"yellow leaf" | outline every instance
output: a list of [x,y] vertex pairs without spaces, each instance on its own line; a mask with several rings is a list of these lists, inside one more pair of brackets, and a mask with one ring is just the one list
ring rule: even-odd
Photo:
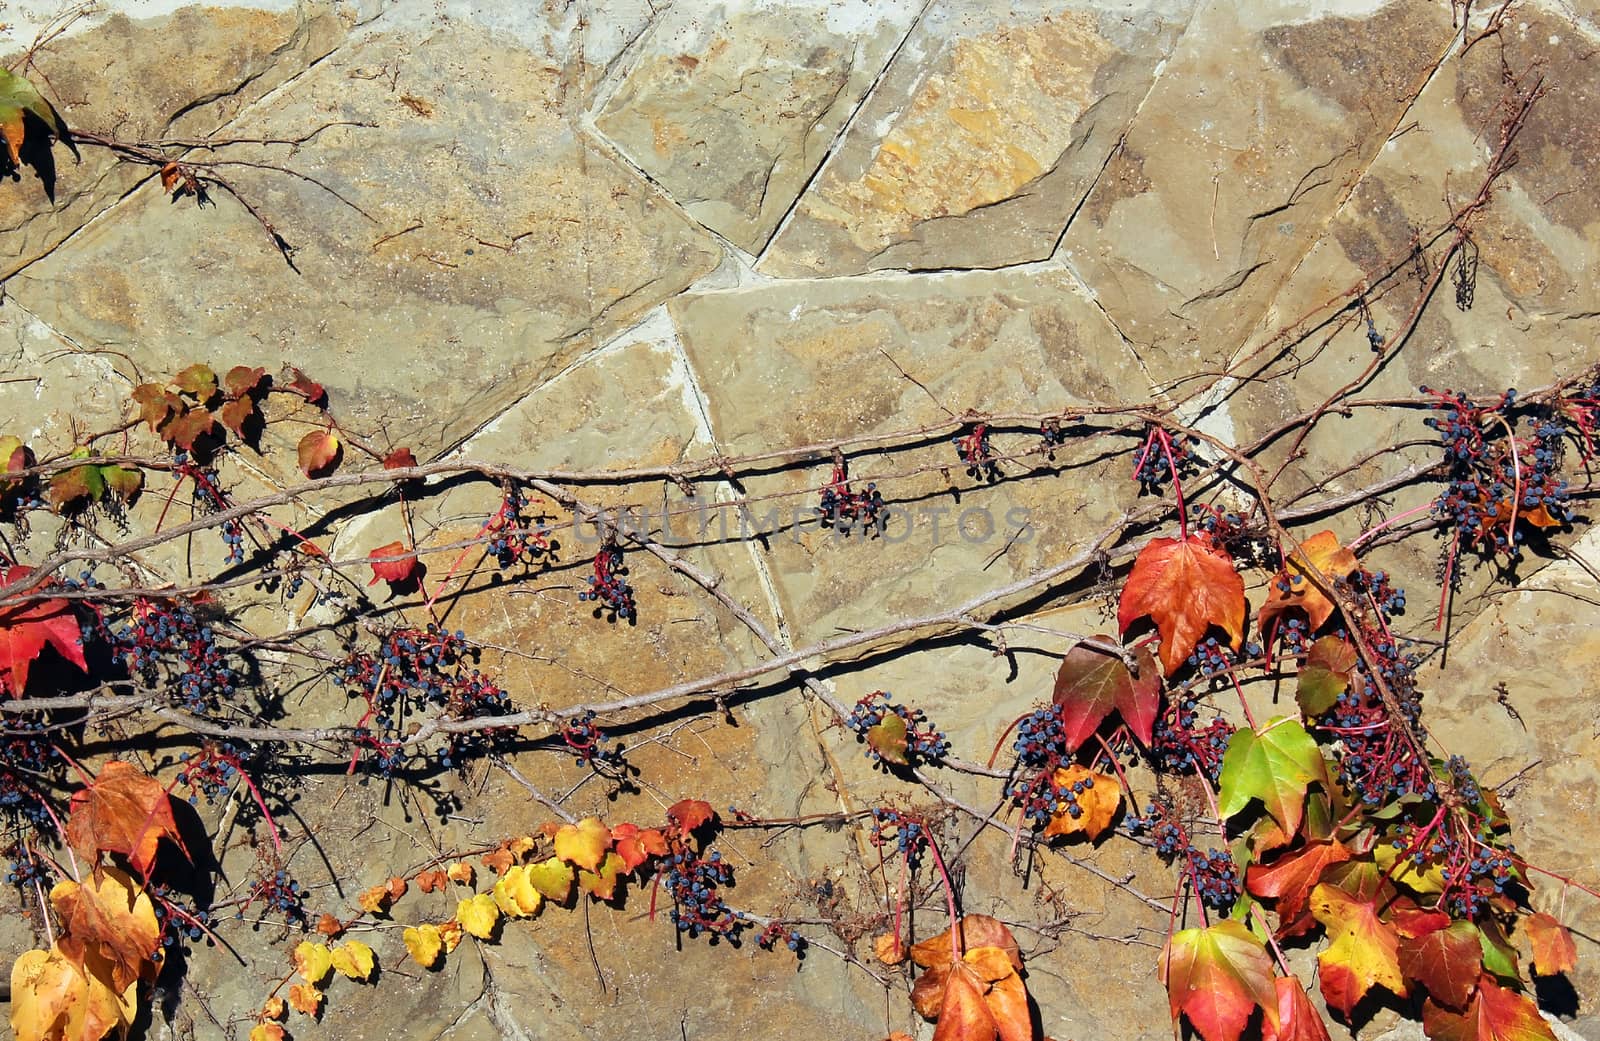
[[37,1041],[60,1036],[55,1027],[71,1005],[80,1000],[85,988],[85,980],[55,949],[51,951],[29,950],[16,959],[11,969],[11,1025],[16,1041]]
[[284,999],[275,996],[267,999],[260,1014],[262,1019],[281,1020],[286,1016],[286,1005]]
[[331,966],[342,975],[353,980],[366,981],[370,979],[375,963],[374,955],[371,948],[363,942],[355,940],[348,940],[331,951]]
[[507,871],[497,882],[493,889],[494,902],[507,917],[525,917],[537,912],[542,902],[542,896],[530,883],[527,867],[517,866]]
[[625,871],[625,865],[621,857],[613,851],[605,854],[601,867],[597,872],[582,871],[578,872],[578,880],[581,887],[597,899],[610,900],[615,897],[615,888],[618,876]]
[[296,1011],[308,1016],[316,1016],[321,1006],[323,998],[323,992],[316,987],[309,984],[296,984],[291,986],[289,990],[288,1003]]
[[439,928],[430,924],[425,924],[418,927],[407,927],[403,933],[403,941],[412,959],[424,968],[431,968],[438,962],[443,944]]
[[475,873],[473,867],[464,861],[453,864],[447,871],[447,876],[451,880],[470,887],[474,883]]
[[574,868],[557,857],[552,857],[544,861],[527,867],[527,875],[532,885],[545,897],[558,903],[565,901],[570,894],[574,879]]
[[389,894],[384,885],[377,885],[363,891],[358,898],[358,903],[364,911],[373,914],[381,914],[386,912],[389,901]]
[[285,1033],[282,1027],[276,1023],[262,1022],[253,1027],[249,1035],[249,1041],[283,1041]]
[[295,969],[308,984],[315,985],[326,977],[332,966],[331,953],[326,944],[303,941],[295,949],[292,956]]
[[1375,862],[1395,881],[1406,886],[1415,892],[1424,895],[1443,893],[1445,881],[1443,866],[1431,862],[1426,868],[1419,870],[1409,857],[1405,858],[1399,870],[1391,870],[1400,852],[1387,842],[1375,845],[1372,850]]
[[446,954],[453,953],[459,944],[463,933],[461,925],[453,919],[439,923],[437,927]]
[[611,843],[610,831],[598,818],[590,817],[582,820],[575,825],[565,825],[557,832],[554,842],[556,856],[591,872],[597,872]]
[[480,893],[470,898],[462,899],[458,904],[455,917],[457,922],[469,933],[481,939],[489,939],[492,935],[499,916],[499,911],[493,898],[488,893]]
[[[1069,802],[1064,797],[1056,803],[1055,810],[1044,832],[1046,836],[1081,834],[1093,841],[1110,828],[1122,801],[1122,794],[1115,777],[1094,772],[1078,763],[1068,767],[1055,769],[1051,779],[1055,790],[1060,793],[1073,793],[1075,801]],[[1071,812],[1074,806],[1079,810],[1076,816]]]

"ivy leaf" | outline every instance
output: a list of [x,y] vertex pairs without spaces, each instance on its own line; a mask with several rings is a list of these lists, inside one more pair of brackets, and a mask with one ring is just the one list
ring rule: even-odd
[[431,893],[437,891],[444,891],[447,887],[447,875],[446,871],[439,869],[421,871],[416,877],[416,881],[422,893]]
[[1279,976],[1274,981],[1278,999],[1276,1025],[1269,1016],[1263,1021],[1263,1041],[1331,1041],[1321,1014],[1311,1003],[1299,979],[1292,976]]
[[288,1005],[305,1016],[316,1017],[320,1011],[324,996],[323,992],[312,984],[295,984],[290,986],[288,994]]
[[262,1022],[253,1026],[248,1037],[248,1041],[283,1041],[286,1035],[282,1026],[276,1023]]
[[1298,673],[1296,699],[1303,713],[1308,717],[1319,716],[1333,707],[1339,696],[1348,689],[1352,672],[1359,659],[1356,648],[1344,639],[1334,636],[1327,636],[1314,641]]
[[332,969],[333,964],[331,951],[325,943],[315,943],[308,941],[301,941],[292,952],[292,960],[296,971],[305,982],[314,986],[323,980]]
[[1326,927],[1331,943],[1318,957],[1322,993],[1330,1008],[1336,1009],[1348,1019],[1354,1007],[1374,985],[1381,986],[1398,996],[1407,996],[1408,988],[1397,957],[1399,938],[1391,926],[1379,919],[1377,902],[1360,898],[1336,886],[1324,883],[1313,889],[1310,904],[1313,915]]
[[103,959],[91,953],[87,962],[79,963],[64,953],[59,943],[49,951],[29,950],[14,961],[11,974],[11,1008],[10,1021],[16,1041],[59,1041],[63,1039],[94,1041],[115,1029],[124,1034],[138,1014],[138,982],[130,984],[118,994],[106,981],[109,972]]
[[1520,979],[1517,951],[1498,923],[1491,917],[1486,917],[1477,923],[1484,967],[1491,973],[1514,983]]
[[62,920],[63,932],[57,946],[74,963],[84,967],[92,954],[109,966],[109,982],[115,991],[121,992],[144,976],[154,977],[156,967],[152,957],[160,945],[161,930],[150,897],[126,874],[113,868],[98,868],[83,886],[68,879],[58,883],[50,891],[50,903]]
[[[31,666],[48,644],[66,661],[87,672],[81,627],[69,602],[58,597],[26,601],[0,609],[0,691],[8,691],[14,699],[23,696]],[[20,582],[33,573],[33,569],[22,565],[0,566],[0,587]]]
[[480,893],[472,897],[464,899],[458,902],[455,919],[464,930],[478,938],[486,940],[492,937],[500,916],[498,907],[490,894]]
[[1469,922],[1461,921],[1424,932],[1419,936],[1402,938],[1398,951],[1400,967],[1406,976],[1421,983],[1434,1000],[1452,1009],[1463,1009],[1472,993],[1482,968],[1482,952],[1475,927]]
[[[33,465],[33,456],[31,450],[13,435],[0,436],[0,474],[15,473]],[[22,485],[22,478],[0,478],[0,494],[9,493]]]
[[1302,541],[1298,550],[1290,555],[1285,568],[1272,582],[1268,599],[1262,606],[1258,623],[1262,632],[1267,632],[1285,611],[1297,608],[1306,614],[1310,632],[1322,627],[1336,610],[1335,604],[1307,577],[1313,568],[1329,581],[1347,578],[1357,570],[1359,563],[1353,553],[1341,545],[1334,532],[1325,530]]
[[580,870],[577,875],[579,886],[596,899],[603,900],[612,900],[615,895],[615,889],[618,878],[626,869],[622,859],[614,850],[606,853],[602,862],[596,871]]
[[375,967],[375,958],[371,947],[358,940],[348,940],[331,950],[331,964],[334,970],[347,978],[362,982],[370,980]]
[[500,877],[493,888],[492,893],[495,904],[504,915],[513,918],[527,917],[537,912],[543,901],[542,894],[532,886],[526,867],[519,865],[511,868]]
[[402,585],[416,580],[422,566],[415,553],[408,553],[404,542],[396,541],[374,549],[368,555],[373,572],[369,587],[381,580],[393,585]]
[[895,765],[904,766],[909,765],[907,735],[907,729],[904,720],[896,713],[886,711],[881,722],[867,730],[865,737],[868,745],[879,755],[882,760]]
[[377,915],[386,914],[391,899],[384,885],[375,885],[361,892],[358,897],[358,905],[367,913]]
[[215,372],[207,366],[199,363],[188,366],[173,379],[173,385],[181,392],[189,395],[204,405],[217,394],[218,382]]
[[142,471],[136,468],[129,468],[114,464],[107,464],[98,467],[107,491],[125,503],[131,502],[142,489],[143,475]]
[[138,874],[148,877],[155,860],[158,843],[163,838],[169,839],[192,861],[179,833],[172,810],[171,799],[163,784],[130,763],[118,759],[106,762],[93,782],[72,795],[65,838],[79,855],[93,863],[100,851],[125,854]]
[[978,947],[970,950],[950,971],[933,1041],[1032,1041],[1033,1033],[1025,986],[1005,952],[993,947]]
[[265,369],[260,367],[251,367],[240,365],[230,369],[223,379],[223,385],[229,398],[237,400],[244,398],[259,388],[265,378]]
[[1074,751],[1097,730],[1111,711],[1115,710],[1141,744],[1149,745],[1160,706],[1161,682],[1154,659],[1147,648],[1138,649],[1140,672],[1137,679],[1119,657],[1085,643],[1078,643],[1070,649],[1058,670],[1052,699],[1061,709],[1067,751]]
[[326,403],[326,392],[323,386],[307,377],[300,369],[290,366],[287,370],[292,377],[288,383],[287,388],[304,397],[308,403],[320,406]]
[[192,451],[196,442],[202,438],[211,435],[215,429],[216,423],[214,416],[205,408],[192,408],[171,417],[160,430],[160,436],[172,444],[187,451]]
[[546,898],[559,903],[566,901],[570,895],[574,879],[574,868],[555,856],[527,867],[527,876],[531,884]]
[[1166,675],[1171,675],[1184,663],[1211,625],[1226,631],[1235,649],[1242,643],[1246,603],[1242,579],[1234,568],[1232,558],[1204,534],[1194,534],[1185,539],[1156,538],[1138,556],[1121,597],[1118,610],[1119,633],[1125,634],[1132,622],[1147,615],[1153,618],[1160,634],[1160,656]]
[[693,832],[705,824],[716,822],[716,813],[710,804],[702,800],[683,799],[667,809],[667,817],[675,826],[679,834],[686,838]]
[[463,934],[462,924],[452,918],[437,924],[437,929],[443,946],[443,950],[446,955],[454,952],[459,945]]
[[302,438],[297,447],[297,456],[300,468],[309,477],[321,476],[335,468],[342,449],[338,439],[331,431],[311,431]]
[[1534,913],[1523,922],[1523,928],[1531,944],[1533,957],[1533,972],[1543,976],[1555,975],[1572,971],[1576,965],[1576,947],[1570,931],[1551,915],[1543,913]]
[[315,928],[318,934],[331,939],[341,935],[345,930],[344,924],[334,915],[325,912],[321,915]]
[[1242,811],[1252,799],[1258,800],[1289,835],[1297,832],[1301,822],[1307,786],[1314,781],[1329,788],[1324,759],[1315,741],[1298,721],[1282,717],[1270,722],[1259,732],[1244,727],[1234,733],[1224,754],[1219,781],[1219,811],[1225,819]]
[[137,386],[131,394],[132,400],[140,407],[140,418],[148,424],[152,433],[156,433],[174,413],[181,414],[187,407],[176,395],[160,384],[150,383]]
[[400,447],[388,454],[383,461],[384,469],[411,468],[418,466],[418,461],[409,447]]
[[438,927],[431,924],[424,924],[417,927],[407,927],[403,933],[403,941],[411,958],[420,966],[426,969],[431,969],[438,963],[442,949],[442,937]]
[[1161,955],[1160,978],[1168,990],[1170,1011],[1174,1020],[1184,1014],[1204,1041],[1237,1041],[1256,1007],[1262,1008],[1268,1023],[1277,1020],[1279,999],[1272,980],[1272,961],[1263,943],[1239,922],[1225,918],[1206,928],[1185,929],[1172,935]]
[[460,861],[451,865],[444,875],[450,880],[469,887],[474,884],[475,874],[473,867],[465,861]]
[[1122,803],[1122,793],[1115,777],[1097,773],[1079,764],[1074,764],[1068,767],[1055,769],[1052,779],[1056,790],[1071,789],[1074,784],[1092,780],[1093,784],[1077,794],[1076,804],[1080,815],[1074,816],[1064,807],[1050,819],[1044,831],[1046,837],[1061,835],[1081,834],[1093,841],[1110,828]]
[[86,464],[57,472],[50,477],[48,495],[51,506],[58,513],[65,513],[99,501],[104,497],[106,488],[104,479],[98,467]]
[[[991,916],[971,913],[959,919],[956,927],[960,929],[959,943],[962,951],[977,947],[995,947],[1005,952],[1015,967],[1020,971],[1022,967],[1020,949],[1008,926]],[[948,966],[951,961],[951,928],[913,945],[909,951],[910,958],[920,966],[931,969],[942,966]]]
[[0,136],[4,141],[12,168],[20,166],[30,116],[37,120],[47,134],[52,134],[70,149],[76,158],[78,153],[67,126],[53,107],[28,80],[4,68],[0,68]]
[[1465,1013],[1455,1013],[1429,1000],[1424,1005],[1423,1022],[1425,1032],[1432,1041],[1555,1041],[1554,1033],[1533,1002],[1525,995],[1502,987],[1492,976],[1485,974],[1479,978],[1476,995]]
[[623,823],[612,827],[611,832],[616,851],[622,859],[627,872],[632,873],[652,856],[666,856],[669,851],[665,838],[659,829],[640,829],[636,824]]
[[1253,864],[1246,871],[1246,889],[1255,896],[1276,899],[1275,907],[1280,923],[1277,935],[1281,938],[1295,937],[1309,931],[1314,922],[1306,912],[1311,892],[1328,866],[1351,859],[1351,851],[1340,842],[1308,842],[1304,847],[1277,857],[1269,864]]
[[555,835],[554,844],[556,856],[579,867],[592,872],[598,870],[611,843],[610,831],[597,817],[589,817],[579,821],[576,825],[568,824],[561,827]]
[[242,439],[246,438],[245,426],[260,415],[255,400],[247,396],[227,401],[217,413],[223,426]]

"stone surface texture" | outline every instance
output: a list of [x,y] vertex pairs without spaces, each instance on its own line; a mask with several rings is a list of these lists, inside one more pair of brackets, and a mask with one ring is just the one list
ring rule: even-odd
[[[1115,631],[1115,604],[1093,552],[1101,532],[1148,499],[1128,477],[1140,441],[1127,434],[1041,450],[1038,416],[1164,402],[1226,444],[1261,451],[1279,505],[1356,490],[1438,454],[1418,411],[1362,406],[1325,418],[1301,441],[1278,431],[1354,380],[1374,403],[1442,385],[1478,394],[1537,387],[1600,362],[1600,4],[1515,0],[1503,17],[1454,0],[701,0],[596,2],[114,0],[58,11],[0,5],[6,65],[34,79],[72,127],[130,147],[82,141],[80,163],[58,146],[50,190],[31,170],[0,186],[0,433],[61,444],[129,424],[128,390],[193,361],[300,368],[322,383],[349,445],[582,474],[572,492],[643,529],[661,552],[629,552],[630,579],[647,605],[637,625],[607,624],[579,600],[599,545],[593,525],[548,496],[534,504],[562,544],[547,565],[509,574],[476,547],[431,555],[421,591],[368,594],[383,611],[469,630],[519,705],[552,708],[643,693],[985,597],[1077,553],[1086,562],[1056,583],[1002,597],[1024,623],[992,638],[936,631],[910,652],[896,636],[796,666],[844,705],[881,688],[928,712],[967,760],[983,761],[1014,719],[1043,700],[1072,635]],[[337,987],[319,1024],[297,1018],[294,1039],[667,1039],[932,1037],[870,945],[897,903],[858,812],[903,794],[792,674],[732,682],[623,737],[638,777],[610,784],[549,747],[438,779],[444,814],[401,790],[321,771],[297,795],[295,871],[336,911],[398,869],[550,821],[517,775],[577,813],[652,820],[685,796],[771,818],[845,813],[848,824],[733,837],[739,905],[804,921],[820,941],[805,958],[683,940],[647,915],[651,892],[576,913],[555,909],[424,974],[406,961],[397,928],[370,935],[385,971],[376,988]],[[1503,796],[1528,859],[1600,889],[1599,540],[1578,526],[1513,578],[1463,559],[1448,647],[1424,669],[1425,720]],[[989,834],[966,854],[964,909],[1048,926],[1019,933],[1044,1036],[1128,1041],[1172,1036],[1156,964],[1174,872],[1133,842],[1067,845],[1017,878],[1005,842]],[[401,491],[382,512],[350,516],[351,489],[275,505],[270,516],[353,562],[388,542],[471,543],[500,501],[492,484],[440,481]],[[241,1040],[285,960],[266,928],[238,939],[247,970],[222,949],[197,948],[182,992],[143,1036]],[[1498,150],[1509,70],[1546,88],[1471,236],[1472,276],[1429,267],[1430,229],[1471,200]],[[1541,986],[1563,1038],[1600,1039],[1600,904],[1550,883],[1535,900],[1575,929],[1580,959],[1567,995]],[[855,488],[879,482],[891,515],[878,541],[821,528],[814,509],[841,441]],[[232,470],[235,496],[272,494],[299,482],[293,443],[321,417],[302,407]],[[1410,634],[1432,638],[1441,544],[1424,534],[1371,552],[1413,595]],[[332,620],[307,591],[256,596],[241,617],[263,637]],[[1017,415],[991,434],[999,471],[969,475],[947,442],[972,412]],[[219,806],[199,809],[232,881],[262,857]],[[305,725],[350,723],[351,702],[324,684],[285,695]],[[158,165],[170,159],[216,177],[205,205],[163,192]],[[772,464],[636,481],[617,471],[764,454]],[[170,543],[139,561],[152,583],[189,581],[191,547]],[[1420,1037],[1382,1007],[1334,1040]],[[1398,487],[1360,525],[1424,506],[1436,484]],[[968,805],[995,798],[993,779],[939,776],[940,792]],[[8,960],[37,938],[7,902],[0,951]],[[948,811],[940,837],[953,849],[975,838],[971,818]],[[873,438],[925,429],[928,454],[892,451]],[[44,526],[16,538],[35,553],[72,534]],[[942,916],[942,895],[922,877],[907,899]],[[130,522],[163,523],[163,496],[145,496]],[[1231,367],[1237,377],[1195,397],[1192,378]],[[1238,491],[1205,485],[1203,500],[1227,508]],[[816,445],[798,467],[781,452]]]

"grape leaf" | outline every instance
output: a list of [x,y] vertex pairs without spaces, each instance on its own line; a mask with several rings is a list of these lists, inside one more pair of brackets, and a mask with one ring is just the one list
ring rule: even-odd
[[1291,835],[1299,830],[1307,786],[1313,782],[1329,787],[1324,759],[1316,742],[1298,721],[1281,717],[1270,722],[1259,732],[1244,727],[1234,733],[1224,754],[1219,781],[1219,811],[1224,818],[1236,815],[1253,799],[1260,801],[1270,815]]
[[241,397],[224,404],[217,413],[224,427],[233,432],[237,437],[244,438],[246,424],[259,414],[255,401],[249,397]]
[[905,766],[909,764],[906,722],[896,713],[885,712],[881,722],[868,729],[865,735],[868,745],[876,752],[883,761],[896,765]]
[[1328,1031],[1320,1013],[1311,1003],[1299,979],[1292,976],[1279,976],[1274,981],[1278,999],[1276,1025],[1269,1016],[1264,1020],[1262,1041],[1330,1041]]
[[1456,1013],[1430,1000],[1424,1003],[1423,1022],[1425,1032],[1432,1041],[1555,1041],[1554,1033],[1533,1002],[1526,995],[1504,988],[1490,975],[1484,974],[1478,980],[1477,993],[1465,1013]]
[[1138,555],[1120,599],[1118,615],[1119,633],[1125,634],[1134,620],[1147,615],[1152,617],[1160,634],[1160,658],[1169,677],[1184,663],[1211,625],[1224,629],[1236,649],[1242,641],[1246,605],[1242,577],[1235,571],[1232,558],[1204,534],[1194,534],[1185,539],[1156,538]]
[[416,881],[422,893],[431,893],[437,891],[442,891],[447,888],[447,871],[437,869],[421,871],[416,877]]
[[144,976],[154,977],[156,965],[153,958],[160,945],[161,932],[150,897],[126,874],[113,868],[98,868],[84,885],[67,879],[55,884],[50,893],[50,904],[61,918],[64,931],[57,943],[63,954],[76,964],[85,965],[91,953],[98,956],[109,967],[109,983],[119,993]]
[[304,397],[308,403],[315,405],[325,404],[326,398],[326,392],[323,386],[307,377],[300,369],[291,366],[286,369],[292,378],[287,384],[288,388]]
[[480,893],[472,897],[460,900],[457,907],[455,919],[467,932],[481,939],[489,939],[493,934],[500,916],[499,910],[492,896],[487,893]]
[[1045,836],[1080,834],[1093,841],[1110,828],[1122,803],[1122,793],[1116,778],[1095,772],[1077,763],[1068,767],[1055,769],[1052,780],[1057,789],[1069,789],[1075,784],[1092,778],[1094,784],[1077,794],[1077,804],[1081,812],[1075,818],[1064,805],[1050,820],[1044,831]]
[[460,861],[450,866],[451,867],[443,874],[451,880],[470,887],[474,883],[475,875],[473,867],[465,861]]
[[337,464],[341,449],[337,436],[331,431],[311,431],[302,438],[297,447],[297,455],[299,466],[308,477],[320,476],[332,470]]
[[187,451],[192,451],[196,442],[201,438],[209,435],[214,431],[216,424],[215,417],[205,408],[193,408],[174,415],[165,422],[160,431],[160,436],[172,444]]
[[611,844],[610,831],[597,817],[588,817],[575,824],[563,825],[556,834],[554,841],[555,853],[559,858],[591,872],[599,868]]
[[1315,886],[1310,901],[1312,913],[1326,928],[1331,941],[1329,947],[1318,955],[1321,990],[1328,1005],[1348,1018],[1354,1007],[1375,984],[1398,996],[1407,996],[1408,990],[1398,959],[1398,936],[1390,925],[1378,919],[1378,906],[1374,900],[1359,898],[1339,887],[1325,883]]
[[[13,606],[0,608],[0,690],[8,691],[15,699],[23,696],[31,665],[48,645],[67,661],[86,671],[81,627],[68,601],[56,597],[36,600],[25,600]],[[0,566],[0,587],[20,582],[33,573],[33,569],[22,565]]]
[[974,947],[950,971],[933,1041],[1032,1041],[1033,1032],[1025,986],[1005,951],[993,947]]
[[312,984],[295,984],[289,987],[288,996],[288,1004],[296,1011],[307,1016],[315,1017],[320,1010],[324,997],[323,992]]
[[531,884],[548,899],[559,903],[566,901],[570,894],[574,879],[574,868],[555,856],[544,861],[528,866],[527,873]]
[[188,408],[177,395],[160,384],[149,383],[136,386],[131,395],[132,399],[140,408],[140,418],[148,424],[152,433],[156,433],[173,414],[180,414]]
[[1399,964],[1406,976],[1421,983],[1434,1000],[1453,1009],[1461,1009],[1466,1005],[1481,972],[1482,954],[1475,927],[1469,922],[1462,921],[1425,931],[1414,937],[1402,937],[1398,950]]
[[12,169],[20,165],[30,116],[38,120],[46,134],[52,134],[70,149],[76,158],[78,153],[67,126],[53,107],[27,79],[5,68],[0,68],[0,136],[4,142]]
[[634,823],[621,823],[611,829],[612,838],[617,852],[624,862],[625,870],[631,873],[652,856],[666,856],[669,851],[665,838],[659,829],[641,829]]
[[375,549],[368,554],[373,574],[369,587],[381,580],[393,585],[407,583],[417,578],[422,565],[415,553],[408,553],[403,541],[395,541]]
[[1272,961],[1263,943],[1238,921],[1224,919],[1206,928],[1188,928],[1172,935],[1162,953],[1160,963],[1160,979],[1167,987],[1172,1019],[1185,1015],[1204,1041],[1237,1041],[1256,1007],[1262,1008],[1268,1023],[1278,1020],[1278,998],[1272,979]]
[[119,993],[107,981],[110,972],[107,963],[91,950],[82,963],[64,953],[59,943],[49,951],[29,950],[14,961],[11,974],[11,1008],[10,1021],[16,1041],[95,1041],[115,1029],[123,1036],[138,1014],[138,982],[131,983]]
[[1576,967],[1576,947],[1570,931],[1552,916],[1544,913],[1535,913],[1522,923],[1531,945],[1533,957],[1533,970],[1536,974],[1546,976],[1569,972]]
[[401,447],[391,452],[383,461],[384,469],[413,468],[419,464],[410,447]]
[[227,395],[235,400],[244,398],[258,389],[265,378],[265,369],[260,367],[240,366],[232,367],[225,376],[223,382]]
[[1275,909],[1280,921],[1278,936],[1284,938],[1298,936],[1310,930],[1314,922],[1306,912],[1310,895],[1329,865],[1349,860],[1352,855],[1349,849],[1339,842],[1308,842],[1304,847],[1277,857],[1269,864],[1253,864],[1246,871],[1246,888],[1254,896],[1276,899]]
[[1360,566],[1353,553],[1341,545],[1333,531],[1322,531],[1301,542],[1299,549],[1290,555],[1285,568],[1271,583],[1269,596],[1261,609],[1258,623],[1262,632],[1267,632],[1286,610],[1298,608],[1306,614],[1310,631],[1314,632],[1325,624],[1335,611],[1335,604],[1307,577],[1313,568],[1329,581],[1347,578]]
[[577,880],[580,887],[596,899],[603,900],[612,900],[615,895],[615,889],[618,877],[626,872],[626,867],[621,857],[614,851],[608,851],[596,871],[580,870],[577,875]]
[[1061,708],[1065,740],[1068,751],[1074,751],[1097,730],[1111,711],[1115,710],[1137,739],[1145,745],[1149,744],[1160,705],[1161,683],[1154,659],[1147,648],[1138,649],[1140,674],[1136,679],[1125,663],[1117,656],[1084,643],[1078,643],[1069,650],[1057,673],[1052,701]]
[[204,405],[218,392],[218,381],[215,372],[207,366],[197,363],[186,368],[174,378],[173,385],[181,392],[188,394]]
[[171,800],[164,786],[131,763],[119,760],[106,762],[92,783],[74,794],[70,801],[66,837],[74,849],[92,863],[100,851],[124,854],[137,872],[147,877],[155,860],[158,843],[163,838],[169,839],[192,861],[179,833],[172,809]]
[[364,982],[370,980],[375,967],[375,959],[371,947],[358,940],[348,940],[331,951],[331,964],[334,970],[347,978]]
[[407,927],[403,933],[403,941],[411,958],[423,968],[431,968],[438,963],[442,948],[441,930],[433,924],[424,924],[417,927]]
[[292,960],[296,971],[307,984],[316,985],[326,977],[332,968],[332,953],[325,943],[315,943],[308,941],[301,941],[292,952]]
[[1351,674],[1359,659],[1355,647],[1344,639],[1329,635],[1314,642],[1298,672],[1296,699],[1303,713],[1309,717],[1318,716],[1332,708],[1338,698],[1349,686]]
[[667,809],[667,817],[676,827],[681,836],[685,837],[703,825],[716,820],[716,814],[710,804],[702,800],[683,799]]
[[531,883],[526,866],[517,865],[509,869],[498,879],[493,888],[493,900],[502,913],[511,918],[527,917],[537,912],[543,901],[542,895]]

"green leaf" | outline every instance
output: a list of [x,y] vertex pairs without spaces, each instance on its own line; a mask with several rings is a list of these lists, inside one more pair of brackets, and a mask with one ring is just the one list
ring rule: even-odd
[[1478,923],[1479,942],[1482,949],[1484,968],[1496,976],[1517,983],[1520,979],[1517,952],[1498,924],[1491,918]]
[[867,730],[866,735],[867,742],[883,761],[896,765],[904,766],[909,764],[907,730],[904,720],[896,713],[886,712],[881,722]]
[[1252,799],[1259,801],[1288,834],[1297,833],[1301,822],[1307,786],[1314,781],[1328,787],[1325,762],[1315,741],[1298,721],[1281,718],[1268,723],[1260,732],[1242,728],[1234,734],[1224,755],[1219,783],[1219,810],[1223,817],[1232,817],[1244,809]]
[[1349,686],[1351,670],[1357,665],[1358,655],[1352,644],[1338,637],[1329,636],[1317,640],[1308,651],[1306,659],[1299,671],[1296,699],[1305,716],[1319,716],[1333,707],[1339,697]]
[[47,130],[55,135],[72,150],[74,156],[78,154],[67,127],[53,107],[28,80],[0,66],[0,134],[4,139],[12,166],[18,166],[26,132],[26,114],[31,114],[41,121]]

